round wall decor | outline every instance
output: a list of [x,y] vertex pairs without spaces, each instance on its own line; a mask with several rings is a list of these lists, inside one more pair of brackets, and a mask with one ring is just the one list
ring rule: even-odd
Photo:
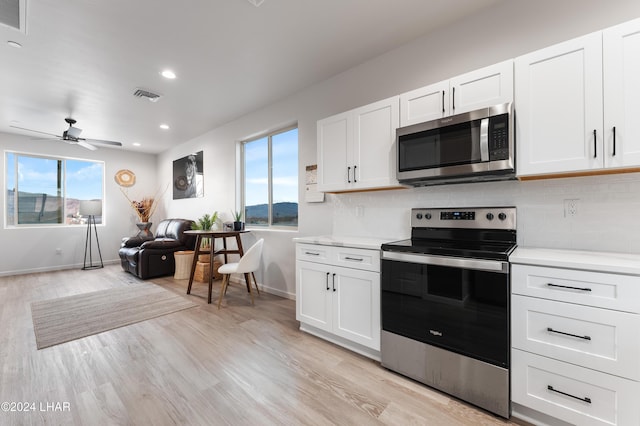
[[129,187],[134,185],[136,180],[135,174],[131,170],[122,169],[115,174],[114,178],[117,184],[123,187]]
[[174,184],[176,189],[183,191],[187,189],[188,185],[188,181],[186,176],[179,176],[175,179]]

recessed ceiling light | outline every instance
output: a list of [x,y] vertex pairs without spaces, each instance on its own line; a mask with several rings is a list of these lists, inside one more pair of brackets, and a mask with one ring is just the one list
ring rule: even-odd
[[142,145],[141,144],[136,142],[131,145],[138,147]]
[[161,72],[161,74],[162,76],[168,79],[174,79],[176,78],[176,74],[173,71],[169,70],[165,70]]
[[7,44],[12,47],[17,48],[22,48],[22,45],[20,43],[13,41],[7,41]]
[[164,130],[166,130],[170,129],[170,126],[167,124],[160,124],[160,126],[159,127]]

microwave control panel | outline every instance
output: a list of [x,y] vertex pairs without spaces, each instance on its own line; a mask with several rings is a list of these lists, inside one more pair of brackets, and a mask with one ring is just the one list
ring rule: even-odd
[[489,123],[489,157],[490,161],[501,160],[505,160],[509,159],[509,118],[508,114],[502,114],[490,118]]

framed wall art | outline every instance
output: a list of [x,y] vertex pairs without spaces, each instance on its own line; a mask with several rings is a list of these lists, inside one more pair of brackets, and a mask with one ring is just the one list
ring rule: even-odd
[[203,151],[200,151],[173,161],[173,199],[196,198],[204,196],[203,181],[204,181],[203,172]]

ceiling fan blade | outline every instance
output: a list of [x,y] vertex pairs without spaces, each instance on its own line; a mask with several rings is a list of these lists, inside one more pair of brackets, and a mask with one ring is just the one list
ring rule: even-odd
[[105,140],[93,139],[89,139],[79,138],[79,140],[94,143],[109,145],[116,146],[122,146],[122,143],[113,141]]
[[57,138],[62,138],[62,136],[53,134],[51,133],[34,130],[20,127],[11,125],[9,127],[15,128],[17,129],[24,130],[37,133],[43,134],[56,137]]
[[73,143],[93,151],[97,150],[97,148],[90,144],[82,140],[80,140],[76,142]]

